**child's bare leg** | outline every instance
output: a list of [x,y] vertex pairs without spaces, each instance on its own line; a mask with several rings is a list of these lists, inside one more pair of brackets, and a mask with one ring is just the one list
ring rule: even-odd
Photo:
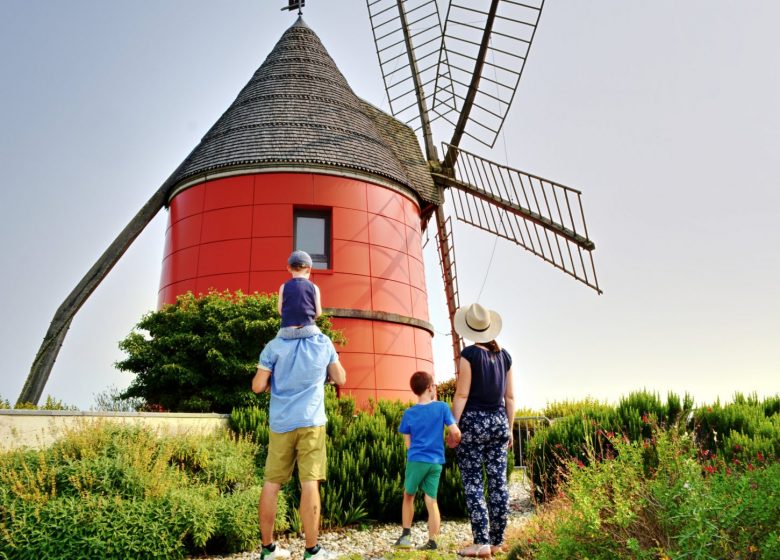
[[415,496],[407,494],[404,490],[402,506],[402,528],[406,529],[410,529],[412,524],[414,512],[414,500]]
[[437,500],[427,495],[424,496],[428,515],[428,524],[429,540],[433,540],[435,541],[438,536],[440,530],[441,520]]

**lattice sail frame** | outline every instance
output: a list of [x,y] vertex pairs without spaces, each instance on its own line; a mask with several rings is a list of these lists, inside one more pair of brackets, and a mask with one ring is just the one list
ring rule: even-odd
[[437,81],[431,110],[438,118],[442,118],[456,127],[450,144],[458,145],[462,133],[489,147],[493,147],[513,101],[535,34],[544,4],[544,0],[460,0],[461,3],[450,0],[444,26],[440,62],[437,74],[441,81]]
[[[442,67],[442,56],[446,73],[446,54],[442,49],[443,30],[437,0],[399,0],[381,0],[367,0],[368,11],[381,71],[392,115],[418,131],[423,127],[417,90],[415,86],[414,73],[418,74],[422,90],[422,102],[427,109],[434,105],[434,92],[436,85],[444,92],[450,89],[450,96],[455,95],[446,77],[437,74]],[[406,32],[410,33],[408,43],[414,45],[412,57],[407,50]]]
[[550,180],[499,164],[444,143],[441,147],[449,154],[454,150],[457,156],[448,175],[434,174],[434,180],[443,187],[447,187],[457,218],[478,228],[512,241],[590,287],[601,293],[592,255],[595,245],[588,235],[580,191]]

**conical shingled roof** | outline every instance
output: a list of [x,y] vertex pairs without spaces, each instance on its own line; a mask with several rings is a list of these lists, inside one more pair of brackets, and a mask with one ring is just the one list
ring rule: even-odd
[[256,168],[300,165],[304,166],[345,168],[383,177],[410,188],[424,200],[437,204],[441,202],[414,132],[407,126],[358,98],[354,93],[315,33],[299,18],[282,36],[272,51],[232,104],[208,132],[197,146],[167,181],[172,188],[188,179],[234,168]]

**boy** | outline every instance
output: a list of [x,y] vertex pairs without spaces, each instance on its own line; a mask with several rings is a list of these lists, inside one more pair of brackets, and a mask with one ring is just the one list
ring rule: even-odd
[[418,489],[422,488],[428,515],[428,542],[420,546],[417,550],[433,550],[438,548],[436,538],[439,532],[441,520],[436,499],[442,467],[445,462],[443,437],[442,433],[445,425],[449,431],[448,438],[456,442],[460,440],[460,432],[449,407],[444,403],[435,400],[435,386],[431,374],[419,370],[413,374],[410,380],[411,389],[418,398],[418,403],[405,411],[399,427],[399,432],[403,434],[407,450],[407,459],[402,510],[402,534],[395,543],[394,547],[411,548],[411,528],[414,512],[414,499]]
[[[322,313],[320,294],[319,288],[309,280],[312,267],[312,260],[309,254],[303,251],[296,250],[289,256],[287,268],[293,277],[280,287],[278,298],[278,311],[282,318],[281,329],[299,329],[303,327],[313,327],[316,320]],[[291,338],[296,336],[287,331]],[[282,334],[285,339],[289,337]]]

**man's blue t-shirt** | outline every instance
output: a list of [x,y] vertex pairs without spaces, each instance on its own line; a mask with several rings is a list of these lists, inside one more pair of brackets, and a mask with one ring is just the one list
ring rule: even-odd
[[411,435],[411,444],[407,453],[407,460],[411,461],[441,464],[445,463],[443,435],[444,427],[455,423],[455,419],[448,405],[440,401],[433,401],[426,404],[418,404],[411,407],[404,412],[399,428],[399,433]]
[[303,338],[287,339],[277,337],[271,340],[262,351],[259,359],[260,367],[272,372],[270,379],[271,394],[269,410],[269,426],[274,433],[285,433],[303,427],[323,426],[327,421],[324,404],[324,386],[327,374],[327,367],[338,360],[338,355],[330,339],[322,333]]

